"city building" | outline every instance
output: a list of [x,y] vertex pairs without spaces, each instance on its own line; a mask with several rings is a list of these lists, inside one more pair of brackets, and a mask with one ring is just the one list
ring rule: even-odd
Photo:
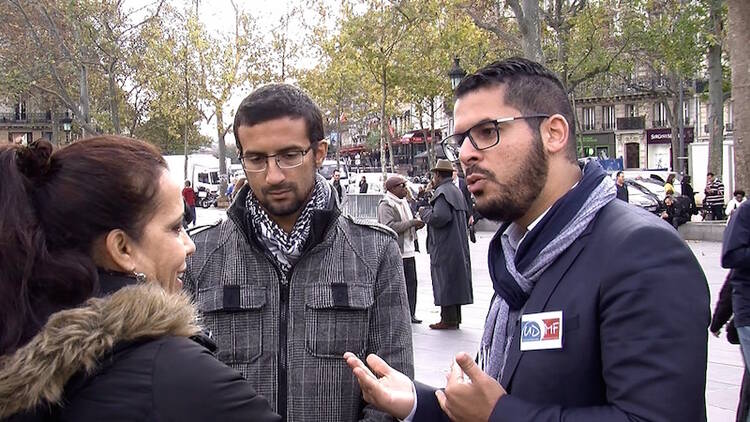
[[70,114],[53,107],[49,103],[34,99],[26,99],[22,98],[8,101],[0,101],[0,143],[13,143],[26,144],[34,140],[46,139],[55,144],[63,144],[69,141],[72,121]]

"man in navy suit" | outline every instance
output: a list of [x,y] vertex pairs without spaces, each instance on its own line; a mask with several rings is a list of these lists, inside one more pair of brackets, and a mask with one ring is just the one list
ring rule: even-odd
[[483,337],[476,359],[465,352],[457,355],[444,390],[437,390],[408,379],[376,356],[367,356],[367,366],[350,352],[345,356],[361,386],[366,400],[402,419],[418,421],[454,420],[461,421],[704,421],[709,293],[704,274],[693,254],[672,228],[653,215],[615,199],[616,187],[595,160],[581,169],[577,163],[573,114],[562,84],[551,72],[535,62],[514,58],[492,64],[466,77],[456,89],[455,134],[442,142],[448,159],[460,158],[479,213],[502,223],[488,250],[489,269],[495,292],[487,318]]

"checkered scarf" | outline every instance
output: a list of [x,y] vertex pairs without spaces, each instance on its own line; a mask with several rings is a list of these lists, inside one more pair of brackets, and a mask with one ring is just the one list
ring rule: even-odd
[[305,205],[303,210],[294,225],[292,231],[288,234],[272,219],[258,201],[251,188],[248,193],[246,203],[249,219],[257,237],[269,250],[285,274],[289,272],[299,259],[302,254],[303,248],[309,236],[311,228],[311,219],[313,211],[317,209],[325,209],[328,205],[331,193],[330,187],[324,178],[316,173],[316,178],[311,199]]

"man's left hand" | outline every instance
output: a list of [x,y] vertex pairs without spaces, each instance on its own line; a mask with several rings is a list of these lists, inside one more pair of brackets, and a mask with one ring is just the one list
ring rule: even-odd
[[507,394],[503,387],[493,378],[484,373],[467,353],[463,352],[457,355],[448,377],[448,381],[444,391],[436,391],[437,398],[441,407],[451,420],[458,422],[465,421],[488,421],[491,414],[497,402],[503,395]]

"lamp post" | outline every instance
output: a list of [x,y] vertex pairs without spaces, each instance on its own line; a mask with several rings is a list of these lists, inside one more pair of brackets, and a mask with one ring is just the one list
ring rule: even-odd
[[70,141],[70,134],[72,127],[72,119],[66,113],[66,116],[60,121],[62,125],[63,130],[65,133],[65,138],[66,136],[65,142],[67,145]]
[[452,90],[455,90],[458,85],[461,81],[466,75],[466,73],[464,69],[460,67],[459,60],[461,60],[457,57],[454,57],[453,65],[448,73],[451,83]]
[[[451,83],[452,91],[456,92],[455,91],[457,87],[466,75],[466,71],[460,66],[459,61],[459,57],[454,57],[453,64],[451,68],[448,73],[449,78]],[[449,132],[451,135],[454,131],[454,124],[453,113],[451,112],[449,119]],[[434,162],[436,157],[434,157],[434,148],[432,148],[432,153],[430,158],[433,163],[431,163],[431,166]],[[430,136],[434,138],[434,133]],[[434,143],[430,144],[434,147]],[[454,99],[454,106],[455,104],[455,97]],[[451,110],[454,108],[452,106]]]

